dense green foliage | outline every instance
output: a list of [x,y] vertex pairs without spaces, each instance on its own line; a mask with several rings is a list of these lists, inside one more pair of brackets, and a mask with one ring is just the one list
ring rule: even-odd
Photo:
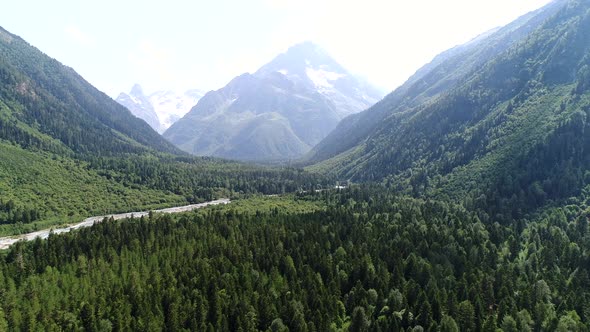
[[181,205],[186,204],[185,197],[170,192],[137,185],[133,186],[103,176],[95,170],[91,169],[87,163],[81,161],[40,152],[31,152],[16,146],[0,143],[0,202],[6,203],[5,208],[0,207],[0,234],[14,234],[48,227],[49,225],[80,221],[86,217],[108,213],[122,212],[152,209],[168,206],[172,204]]
[[152,209],[201,202],[222,197],[230,197],[254,193],[277,194],[328,184],[328,180],[296,169],[259,167],[217,160],[209,160],[186,157],[145,156],[101,158],[73,159],[39,151],[33,152],[8,144],[0,143],[0,235],[16,234],[44,228],[57,224],[76,222],[90,216]]
[[0,224],[14,224],[20,221],[27,223],[37,220],[39,217],[39,212],[35,209],[29,209],[17,207],[13,200],[10,200],[5,202],[0,198]]
[[280,194],[310,188],[314,186],[325,186],[331,182],[328,178],[308,173],[300,169],[285,167],[267,167],[256,165],[240,164],[235,162],[204,158],[164,156],[156,158],[151,156],[130,158],[90,158],[90,166],[98,170],[99,174],[129,186],[140,185],[168,191],[186,197],[187,201],[192,202],[204,199],[208,200],[217,196],[246,193]]
[[[229,205],[174,217],[165,216],[97,224],[93,228],[14,246],[0,262],[0,325],[10,329],[33,330],[181,330],[306,331],[353,330],[392,331],[420,326],[427,330],[458,328],[462,331],[491,330],[501,327],[506,331],[585,330],[590,317],[589,238],[587,212],[580,212],[573,207],[552,210],[534,222],[520,222],[505,226],[492,222],[481,222],[476,214],[454,205],[395,196],[375,188],[354,188],[347,191],[302,195],[286,205],[287,198],[270,198],[239,202],[239,209]],[[325,204],[325,209],[309,208],[296,212],[297,201],[309,207]]]

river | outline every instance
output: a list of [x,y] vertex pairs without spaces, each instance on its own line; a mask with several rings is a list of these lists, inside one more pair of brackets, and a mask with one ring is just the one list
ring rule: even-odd
[[[66,233],[78,229],[91,226],[95,223],[103,221],[104,218],[112,218],[116,220],[133,217],[139,217],[148,215],[150,211],[144,211],[142,212],[133,212],[109,215],[97,216],[86,218],[82,222],[60,228],[52,228],[14,236],[4,237],[0,237],[0,250],[6,249],[15,243],[21,240],[31,241],[38,237],[42,239],[46,239],[52,231],[55,234]],[[202,203],[156,210],[151,210],[155,213],[177,213],[190,211],[212,205],[228,204],[232,200],[224,198],[222,199]]]

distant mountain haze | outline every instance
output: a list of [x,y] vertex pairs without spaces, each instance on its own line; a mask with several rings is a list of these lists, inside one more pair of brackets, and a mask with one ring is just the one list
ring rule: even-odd
[[187,113],[198,101],[204,94],[204,93],[197,89],[185,91],[183,94],[172,91],[157,91],[148,95],[145,94],[142,88],[139,84],[135,84],[129,93],[120,93],[116,100],[117,102],[126,107],[137,117],[144,120],[157,132],[162,133],[174,123]]
[[168,140],[187,152],[202,156],[213,156],[231,159],[254,161],[285,160],[297,158],[307,152],[333,129],[342,118],[368,108],[381,98],[381,93],[367,83],[351,75],[315,44],[307,42],[292,47],[285,53],[278,56],[253,74],[244,74],[237,77],[220,90],[209,92],[180,120],[172,125],[163,135]]

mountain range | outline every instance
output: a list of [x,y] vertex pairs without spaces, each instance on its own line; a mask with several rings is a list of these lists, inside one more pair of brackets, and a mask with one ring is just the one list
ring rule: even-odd
[[[0,331],[152,331],[589,331],[590,320],[590,0],[555,0],[538,10],[443,53],[418,70],[406,83],[366,110],[355,114],[371,97],[371,87],[354,78],[311,43],[297,45],[253,74],[242,74],[220,90],[207,93],[188,114],[164,133],[188,151],[249,160],[278,160],[298,155],[319,141],[299,162],[308,168],[266,166],[188,155],[161,137],[147,123],[99,91],[73,71],[0,27],[0,235],[27,233],[99,215],[200,202],[230,196],[231,204],[176,215],[155,213],[123,220],[105,220],[91,227],[62,234],[49,231],[48,239],[17,242],[0,255]],[[127,97],[133,112],[158,114],[152,102],[137,85]],[[330,121],[337,127],[322,139]]]
[[199,156],[213,156],[231,159],[255,161],[286,160],[297,158],[307,152],[333,129],[342,118],[366,109],[381,98],[380,92],[362,80],[354,77],[315,44],[307,42],[292,47],[285,53],[278,56],[253,74],[246,73],[235,78],[223,88],[206,94],[183,118],[172,125],[162,136],[183,150]]
[[[148,209],[198,202],[229,195],[231,191],[276,193],[282,190],[294,191],[303,183],[315,182],[299,171],[278,169],[262,169],[226,161],[192,157],[178,149],[162,137],[144,121],[136,117],[126,108],[92,86],[72,69],[49,57],[19,37],[0,27],[0,235],[16,234],[54,225],[77,221],[92,215]],[[165,105],[167,100],[178,102],[177,98],[165,93],[153,95]],[[137,86],[135,93],[142,90]]]
[[174,123],[184,116],[198,101],[204,94],[199,89],[188,90],[183,93],[177,93],[173,91],[157,91],[148,95],[145,94],[142,88],[139,84],[135,84],[132,88],[129,93],[120,93],[116,100],[120,104],[126,107],[137,117],[144,120],[157,132],[162,133]]

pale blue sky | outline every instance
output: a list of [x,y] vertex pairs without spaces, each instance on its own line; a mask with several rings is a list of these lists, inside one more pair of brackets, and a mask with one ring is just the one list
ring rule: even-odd
[[0,13],[0,26],[20,36],[44,52],[73,68],[91,83],[111,96],[130,89],[135,82],[142,84],[147,91],[197,88],[205,90],[219,89],[238,74],[254,71],[293,44],[307,40],[316,42],[353,73],[360,75],[389,92],[402,83],[422,65],[429,61],[437,54],[455,45],[465,42],[479,34],[497,26],[506,24],[523,14],[547,4],[550,0],[367,0],[359,1],[337,0],[168,0],[164,1],[114,0],[91,1],[85,0],[14,0],[3,3]]

